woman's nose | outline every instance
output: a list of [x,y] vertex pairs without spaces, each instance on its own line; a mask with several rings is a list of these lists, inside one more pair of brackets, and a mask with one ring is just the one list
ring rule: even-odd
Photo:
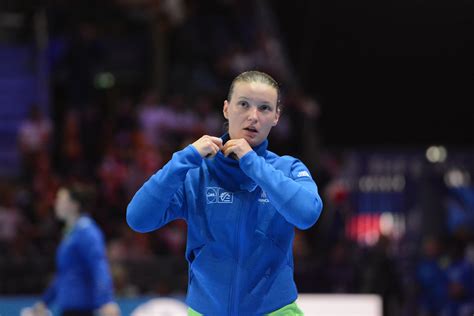
[[258,118],[258,111],[256,107],[252,107],[249,109],[248,116],[248,120],[251,121],[256,121]]

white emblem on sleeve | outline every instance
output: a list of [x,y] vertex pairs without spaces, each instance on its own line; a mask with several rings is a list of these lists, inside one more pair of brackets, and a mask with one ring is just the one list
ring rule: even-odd
[[297,177],[310,177],[309,173],[306,171],[300,171],[299,173],[298,171]]

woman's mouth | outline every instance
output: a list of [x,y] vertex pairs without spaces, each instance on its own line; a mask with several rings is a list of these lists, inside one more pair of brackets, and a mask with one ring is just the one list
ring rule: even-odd
[[249,126],[251,127],[248,127],[244,128],[244,132],[245,131],[252,135],[253,136],[258,133],[258,130],[256,128]]

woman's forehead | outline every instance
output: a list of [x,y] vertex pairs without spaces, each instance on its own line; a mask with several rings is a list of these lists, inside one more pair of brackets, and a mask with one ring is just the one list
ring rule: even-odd
[[233,93],[232,98],[246,98],[246,99],[274,104],[276,104],[277,100],[277,92],[276,88],[272,86],[265,83],[257,82],[239,82],[235,85]]

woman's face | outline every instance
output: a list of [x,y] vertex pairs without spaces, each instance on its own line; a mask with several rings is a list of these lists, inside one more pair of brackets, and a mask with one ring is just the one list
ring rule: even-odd
[[68,190],[64,188],[62,188],[58,190],[55,201],[55,213],[57,218],[61,220],[65,220],[69,217],[77,212],[78,208],[78,206],[76,202],[71,198]]
[[273,87],[267,84],[258,82],[237,82],[234,87],[230,102],[229,100],[224,101],[223,113],[229,124],[229,134],[231,139],[245,138],[250,146],[254,147],[260,144],[267,138],[271,128],[277,124],[280,114],[277,108],[277,90]]

